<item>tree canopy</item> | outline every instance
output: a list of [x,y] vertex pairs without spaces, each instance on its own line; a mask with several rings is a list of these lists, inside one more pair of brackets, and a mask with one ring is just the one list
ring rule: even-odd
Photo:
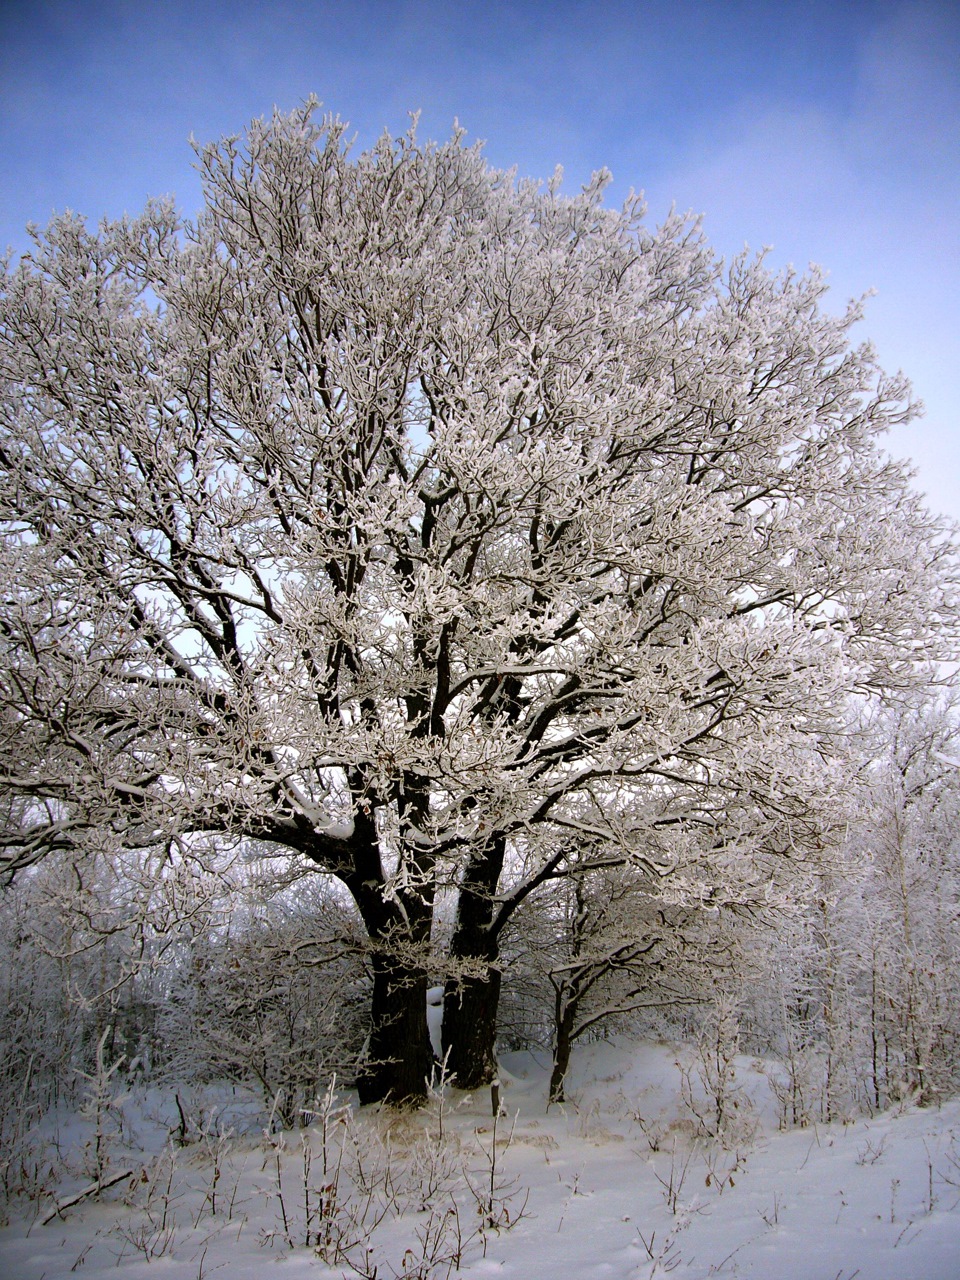
[[[518,906],[554,877],[627,864],[693,902],[767,902],[834,820],[848,694],[905,687],[955,636],[955,556],[944,526],[929,516],[877,439],[916,411],[903,378],[884,376],[870,346],[849,343],[860,304],[831,315],[819,273],[770,272],[761,255],[718,260],[694,219],[676,214],[651,231],[640,199],[607,209],[602,172],[577,196],[494,169],[457,133],[442,146],[391,136],[354,158],[339,122],[307,106],[198,151],[205,208],[191,224],[166,201],[92,232],[72,214],[58,217],[4,277],[0,302],[0,786],[5,807],[0,860],[11,873],[50,853],[248,837],[282,846],[346,885],[369,933],[375,986],[364,1097],[416,1096],[431,1063],[423,996],[429,979],[447,978],[444,1030],[457,1079],[475,1083],[492,1071],[499,933]],[[451,939],[440,948],[434,915],[439,894],[457,899]]]

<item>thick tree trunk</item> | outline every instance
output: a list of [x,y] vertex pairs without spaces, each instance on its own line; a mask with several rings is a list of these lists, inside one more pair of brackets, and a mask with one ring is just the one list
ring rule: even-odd
[[499,937],[495,925],[495,894],[504,859],[505,843],[501,838],[488,847],[472,864],[461,888],[451,952],[453,963],[464,962],[467,973],[455,973],[447,980],[444,998],[443,1047],[447,1069],[454,1083],[460,1088],[471,1089],[490,1084],[496,1074],[496,1037],[498,1008],[501,986],[501,973],[497,963]]
[[493,1080],[497,1072],[495,1051],[498,1007],[501,985],[501,974],[498,968],[490,966],[485,977],[464,977],[447,981],[444,999],[443,1044],[447,1069],[453,1082],[460,1088],[471,1089],[487,1085]]
[[388,1101],[398,1105],[416,1105],[424,1100],[434,1061],[426,1015],[427,971],[416,959],[427,954],[432,926],[433,898],[429,873],[422,874],[420,892],[400,892],[393,899],[385,896],[383,872],[374,819],[361,810],[357,815],[349,862],[339,874],[357,904],[370,941],[373,984],[370,1012],[370,1031],[356,1083],[361,1104]]
[[363,1104],[388,1100],[397,1104],[415,1105],[424,1100],[433,1062],[426,1017],[427,976],[424,970],[412,968],[389,956],[375,953],[373,960],[373,989],[371,1005],[371,1023],[367,1049],[357,1077],[358,1100]]

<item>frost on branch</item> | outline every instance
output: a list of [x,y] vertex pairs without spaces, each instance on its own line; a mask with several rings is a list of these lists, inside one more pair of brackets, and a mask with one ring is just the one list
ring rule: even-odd
[[[0,856],[8,872],[92,848],[147,851],[196,833],[270,841],[336,877],[353,897],[369,938],[374,993],[363,1097],[421,1097],[431,1064],[423,993],[438,976],[447,978],[444,1030],[452,1073],[465,1085],[491,1078],[502,932],[518,907],[565,873],[626,864],[657,880],[729,896],[765,879],[758,870],[816,856],[832,818],[842,745],[838,714],[849,692],[900,688],[952,632],[954,559],[943,529],[925,514],[876,439],[913,413],[906,385],[879,372],[871,349],[847,343],[857,307],[838,319],[822,310],[822,278],[771,273],[759,257],[719,262],[693,221],[677,215],[651,230],[638,200],[605,209],[602,175],[575,197],[492,170],[459,133],[442,146],[385,135],[370,152],[352,158],[338,120],[315,122],[312,104],[198,151],[206,203],[195,224],[164,202],[92,232],[72,214],[57,218],[5,277],[0,305],[1,777],[4,811]],[[431,950],[435,904],[450,899],[455,917],[446,956]]]

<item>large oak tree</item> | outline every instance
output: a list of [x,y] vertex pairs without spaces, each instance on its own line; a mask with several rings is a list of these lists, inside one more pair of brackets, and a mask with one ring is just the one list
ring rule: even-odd
[[[315,123],[312,104],[199,151],[205,204],[194,224],[165,202],[92,232],[74,215],[59,216],[4,277],[0,304],[1,858],[10,872],[52,852],[234,837],[273,842],[344,883],[369,934],[374,977],[369,1052],[359,1080],[363,1099],[420,1096],[431,1061],[423,995],[439,973],[447,982],[443,1033],[457,1080],[473,1086],[492,1074],[501,932],[518,905],[554,877],[628,862],[687,896],[759,895],[793,861],[817,853],[843,702],[850,690],[902,685],[953,619],[951,547],[877,446],[878,433],[912,415],[906,385],[847,339],[860,307],[830,315],[819,275],[772,274],[758,257],[719,262],[694,221],[677,215],[649,231],[640,200],[605,209],[602,173],[576,197],[494,170],[458,134],[441,146],[388,137],[354,159],[337,120]],[[441,895],[457,905],[442,948],[434,915]]]

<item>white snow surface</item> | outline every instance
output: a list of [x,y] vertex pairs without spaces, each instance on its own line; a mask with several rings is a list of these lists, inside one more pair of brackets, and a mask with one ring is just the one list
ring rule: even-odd
[[[692,1051],[681,1047],[620,1039],[576,1050],[564,1106],[545,1106],[549,1063],[530,1054],[503,1055],[501,1076],[506,1115],[498,1121],[500,1179],[506,1184],[510,1224],[467,1247],[459,1275],[504,1280],[642,1280],[668,1274],[684,1280],[712,1276],[786,1280],[952,1280],[960,1276],[960,1100],[932,1109],[909,1108],[854,1122],[780,1131],[775,1101],[758,1062],[738,1061],[738,1135],[722,1144],[696,1136],[697,1123],[679,1085]],[[345,1266],[327,1267],[312,1248],[282,1239],[273,1185],[276,1147],[255,1131],[224,1143],[216,1214],[210,1208],[212,1145],[199,1143],[162,1156],[170,1112],[154,1093],[133,1091],[126,1099],[125,1145],[111,1152],[112,1169],[132,1168],[134,1178],[94,1199],[89,1196],[43,1226],[55,1199],[41,1198],[0,1234],[0,1275],[5,1280],[53,1280],[78,1274],[86,1280],[204,1280],[215,1275],[243,1280],[351,1277],[359,1273]],[[444,1129],[483,1183],[493,1124],[489,1097],[446,1091]],[[371,1236],[380,1280],[415,1276],[416,1232],[428,1219],[410,1202],[401,1217],[388,1217]],[[291,1238],[301,1234],[303,1156],[299,1133],[287,1133],[281,1155]],[[77,1144],[77,1177],[59,1184],[53,1197],[62,1203],[85,1184],[78,1164],[84,1134],[77,1124],[61,1123],[61,1147]],[[394,1118],[407,1139],[437,1127],[437,1101],[414,1118]],[[319,1124],[303,1132],[314,1152],[313,1181],[318,1184]],[[358,1125],[384,1125],[384,1114],[365,1109],[354,1117]],[[151,1217],[144,1212],[145,1188],[151,1181],[169,1194],[155,1192]],[[173,1174],[156,1175],[164,1158]],[[476,1209],[467,1195],[464,1221]]]
[[428,989],[426,1014],[431,1046],[435,1055],[438,1059],[442,1057],[442,1032],[444,987],[440,986],[435,986]]

